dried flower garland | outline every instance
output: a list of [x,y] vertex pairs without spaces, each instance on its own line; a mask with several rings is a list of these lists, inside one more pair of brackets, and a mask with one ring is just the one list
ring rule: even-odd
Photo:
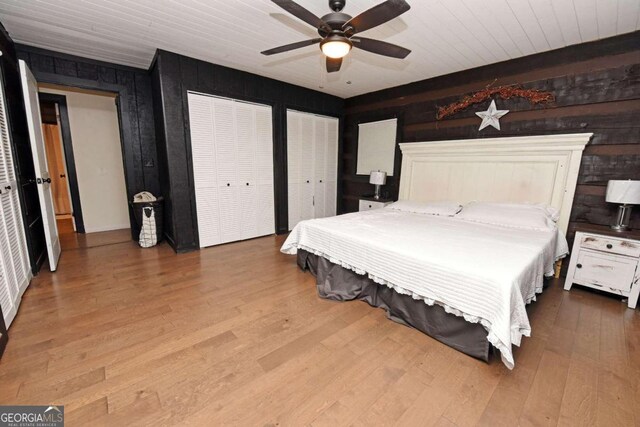
[[504,99],[508,99],[518,97],[527,99],[533,104],[537,104],[545,102],[551,102],[555,100],[553,93],[530,89],[525,89],[521,87],[510,85],[512,86],[488,87],[482,90],[466,96],[461,100],[443,107],[439,107],[435,119],[440,120],[444,118],[457,113],[471,106],[489,99],[494,96]]

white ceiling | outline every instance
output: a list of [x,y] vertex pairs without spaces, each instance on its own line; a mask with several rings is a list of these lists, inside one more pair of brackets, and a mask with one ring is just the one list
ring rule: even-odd
[[[640,29],[640,0],[408,0],[412,8],[399,18],[363,33],[365,37],[382,39],[413,50],[405,60],[386,58],[356,49],[349,54],[340,72],[327,74],[318,45],[270,57],[262,56],[259,51],[317,36],[313,28],[291,16],[267,0],[3,0],[0,4],[0,19],[16,42],[86,57],[148,69],[156,47],[196,58],[292,83],[343,97],[348,97],[478,66],[629,32]],[[382,0],[348,0],[344,12],[354,16]],[[319,16],[330,12],[326,0],[299,0],[300,4]]]

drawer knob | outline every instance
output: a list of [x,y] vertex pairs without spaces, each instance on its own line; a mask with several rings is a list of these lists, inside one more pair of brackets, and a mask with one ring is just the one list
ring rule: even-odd
[[612,247],[612,244],[608,244],[606,245],[607,249],[612,249],[613,245]]
[[582,264],[579,263],[575,266],[578,268],[582,268]]
[[372,208],[372,205],[369,205],[369,208]]

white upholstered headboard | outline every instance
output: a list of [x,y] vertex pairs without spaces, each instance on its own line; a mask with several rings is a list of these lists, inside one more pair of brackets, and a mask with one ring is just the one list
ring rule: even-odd
[[472,201],[524,202],[547,203],[560,211],[559,228],[566,234],[577,181],[582,152],[593,133],[572,134],[438,141],[407,143],[401,143],[402,159],[399,199],[418,201],[453,201],[464,203]]

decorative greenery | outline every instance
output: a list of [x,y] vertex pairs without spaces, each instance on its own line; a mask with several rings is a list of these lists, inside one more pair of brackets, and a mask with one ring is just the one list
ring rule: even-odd
[[459,101],[455,102],[443,107],[439,107],[435,119],[440,120],[466,109],[471,106],[482,102],[495,96],[504,99],[508,99],[516,97],[524,98],[528,100],[533,104],[537,104],[545,102],[551,102],[555,100],[554,94],[548,92],[530,89],[525,89],[519,86],[509,85],[510,86],[489,87],[466,96]]

